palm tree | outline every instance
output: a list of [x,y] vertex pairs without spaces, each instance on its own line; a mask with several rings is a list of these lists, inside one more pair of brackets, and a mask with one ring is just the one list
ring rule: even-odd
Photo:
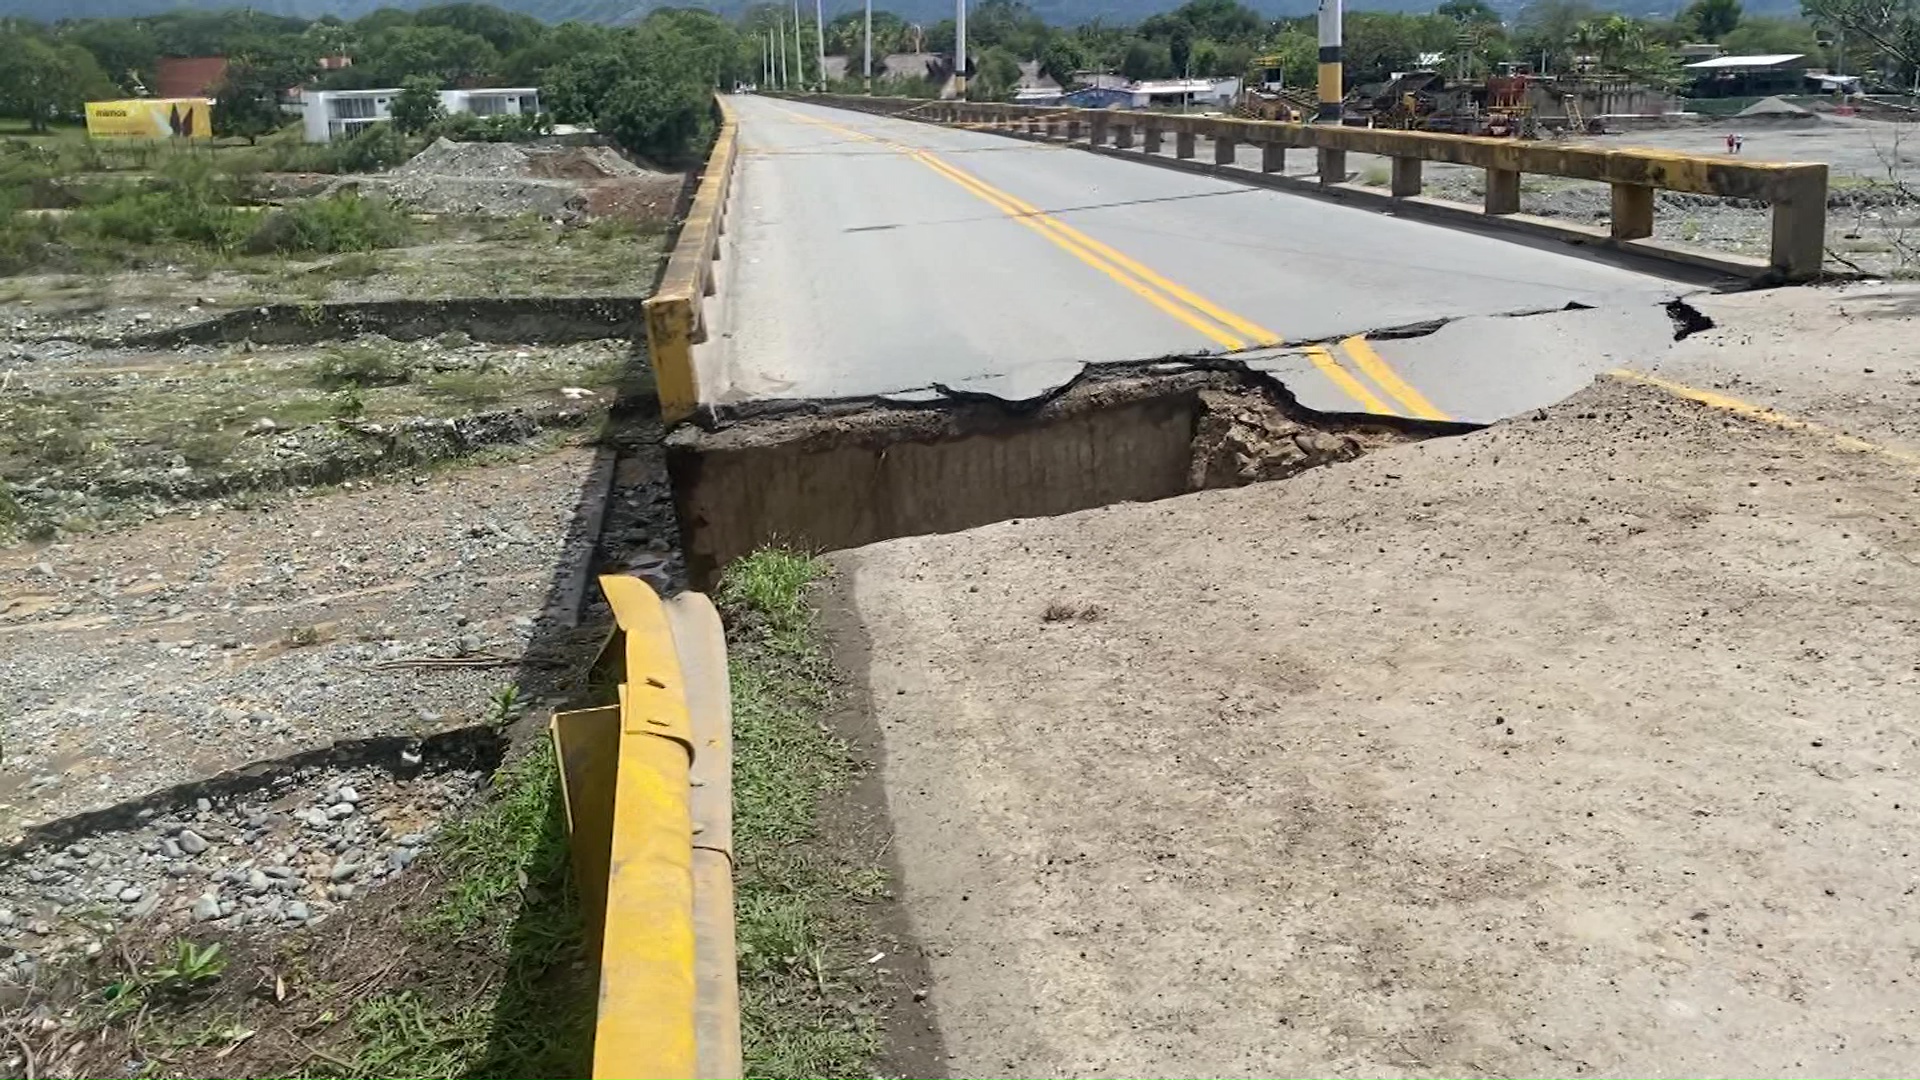
[[1598,28],[1597,39],[1602,66],[1610,70],[1619,70],[1625,57],[1639,53],[1644,48],[1644,36],[1639,24],[1633,20],[1616,13],[1606,17]]

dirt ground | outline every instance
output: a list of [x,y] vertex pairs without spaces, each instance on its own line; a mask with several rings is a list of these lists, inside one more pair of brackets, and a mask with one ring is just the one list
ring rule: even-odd
[[[884,744],[884,779],[907,908],[932,972],[931,997],[953,1075],[1891,1075],[1909,1070],[1917,1052],[1912,896],[1920,884],[1920,787],[1904,764],[1919,744],[1907,720],[1920,682],[1920,446],[1896,419],[1920,404],[1920,362],[1907,350],[1910,296],[1800,292],[1807,309],[1758,322],[1766,294],[1716,309],[1721,326],[1683,341],[1652,376],[1779,411],[1747,413],[1611,377],[1552,410],[1469,435],[1391,448],[1277,483],[879,544],[834,556],[840,656],[866,691]],[[1882,346],[1871,360],[1856,353],[1868,330]],[[1812,409],[1812,429],[1782,414]]]
[[644,293],[665,250],[661,226],[605,220],[583,228],[561,228],[527,216],[504,220],[445,219],[418,223],[413,243],[372,253],[350,253],[307,258],[237,257],[218,262],[168,264],[88,275],[43,273],[0,278],[0,356],[14,342],[111,337],[197,323],[236,309],[283,302],[311,304],[399,299],[583,296],[635,296]]
[[[5,708],[6,774],[0,781],[0,843],[11,843],[24,827],[147,794],[155,789],[355,737],[424,734],[487,721],[488,697],[512,680],[539,621],[560,617],[544,609],[564,551],[593,450],[575,447],[538,459],[460,470],[413,482],[355,484],[322,497],[167,518],[130,529],[0,553],[0,637],[10,656],[0,687]],[[496,659],[461,667],[443,661],[462,655]]]

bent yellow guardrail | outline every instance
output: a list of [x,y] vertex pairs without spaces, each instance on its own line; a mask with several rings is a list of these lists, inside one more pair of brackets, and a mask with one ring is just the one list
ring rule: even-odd
[[705,596],[689,592],[666,602],[636,578],[609,576],[600,579],[619,629],[602,654],[602,667],[620,681],[618,705],[554,714],[552,727],[589,947],[600,962],[593,1076],[630,1078],[675,1077],[738,1078],[742,1071],[732,906],[730,703],[724,639],[718,614]]
[[698,406],[700,389],[692,347],[708,339],[703,299],[714,292],[713,265],[718,258],[737,143],[737,127],[731,107],[723,98],[715,98],[721,124],[686,217],[654,294],[643,303],[650,357],[663,418],[672,424],[691,416]]

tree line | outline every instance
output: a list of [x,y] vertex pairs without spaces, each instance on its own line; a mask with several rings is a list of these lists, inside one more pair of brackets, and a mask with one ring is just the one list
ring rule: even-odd
[[[0,18],[0,112],[43,127],[50,119],[76,116],[85,100],[137,94],[152,86],[160,57],[223,55],[231,62],[215,120],[226,133],[258,135],[282,121],[274,96],[296,86],[332,89],[408,86],[424,109],[432,88],[483,85],[540,87],[553,121],[594,124],[629,150],[667,162],[695,153],[709,131],[711,90],[761,81],[764,44],[779,25],[793,51],[789,5],[758,3],[731,21],[701,9],[662,8],[631,25],[549,24],[483,3],[452,3],[411,10],[380,9],[358,19],[302,19],[245,11],[182,11],[137,18],[68,20],[47,24]],[[1873,69],[1888,81],[1908,86],[1920,71],[1920,0],[1803,0],[1806,19],[1757,18],[1744,14],[1738,0],[1696,0],[1673,18],[1641,18],[1603,11],[1584,0],[1535,0],[1506,21],[1483,0],[1444,0],[1429,14],[1350,10],[1344,26],[1348,84],[1376,83],[1436,53],[1470,76],[1512,61],[1559,73],[1585,62],[1653,82],[1676,82],[1672,48],[1683,42],[1714,41],[1733,53],[1808,53],[1830,62],[1843,43],[1853,70]],[[1130,25],[1051,26],[1021,0],[981,0],[970,9],[968,42],[973,94],[992,98],[1009,94],[1026,62],[1065,85],[1077,71],[1106,71],[1134,78],[1244,75],[1258,59],[1281,69],[1290,85],[1312,86],[1318,47],[1312,18],[1268,18],[1234,0],[1193,0]],[[923,27],[882,9],[874,13],[875,53],[952,55],[955,28],[951,19]],[[853,57],[846,83],[857,84],[863,29],[860,11],[833,17],[823,29],[829,53]],[[797,79],[819,86],[812,19],[802,16]],[[911,89],[926,90],[925,70],[884,73]],[[351,56],[351,66],[321,72],[320,57]]]

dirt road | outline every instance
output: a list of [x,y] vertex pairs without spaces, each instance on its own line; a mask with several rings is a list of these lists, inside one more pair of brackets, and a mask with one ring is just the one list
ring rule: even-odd
[[1713,301],[1720,328],[1691,337],[1647,374],[1670,385],[1608,379],[1549,412],[1462,437],[1404,446],[1274,484],[885,543],[835,556],[840,655],[866,692],[880,736],[903,895],[932,972],[931,1000],[955,1075],[1869,1075],[1905,1072],[1916,1057],[1915,891],[1920,888],[1920,737],[1910,721],[1920,685],[1920,439],[1920,359],[1899,346],[1912,296],[1859,290]]

